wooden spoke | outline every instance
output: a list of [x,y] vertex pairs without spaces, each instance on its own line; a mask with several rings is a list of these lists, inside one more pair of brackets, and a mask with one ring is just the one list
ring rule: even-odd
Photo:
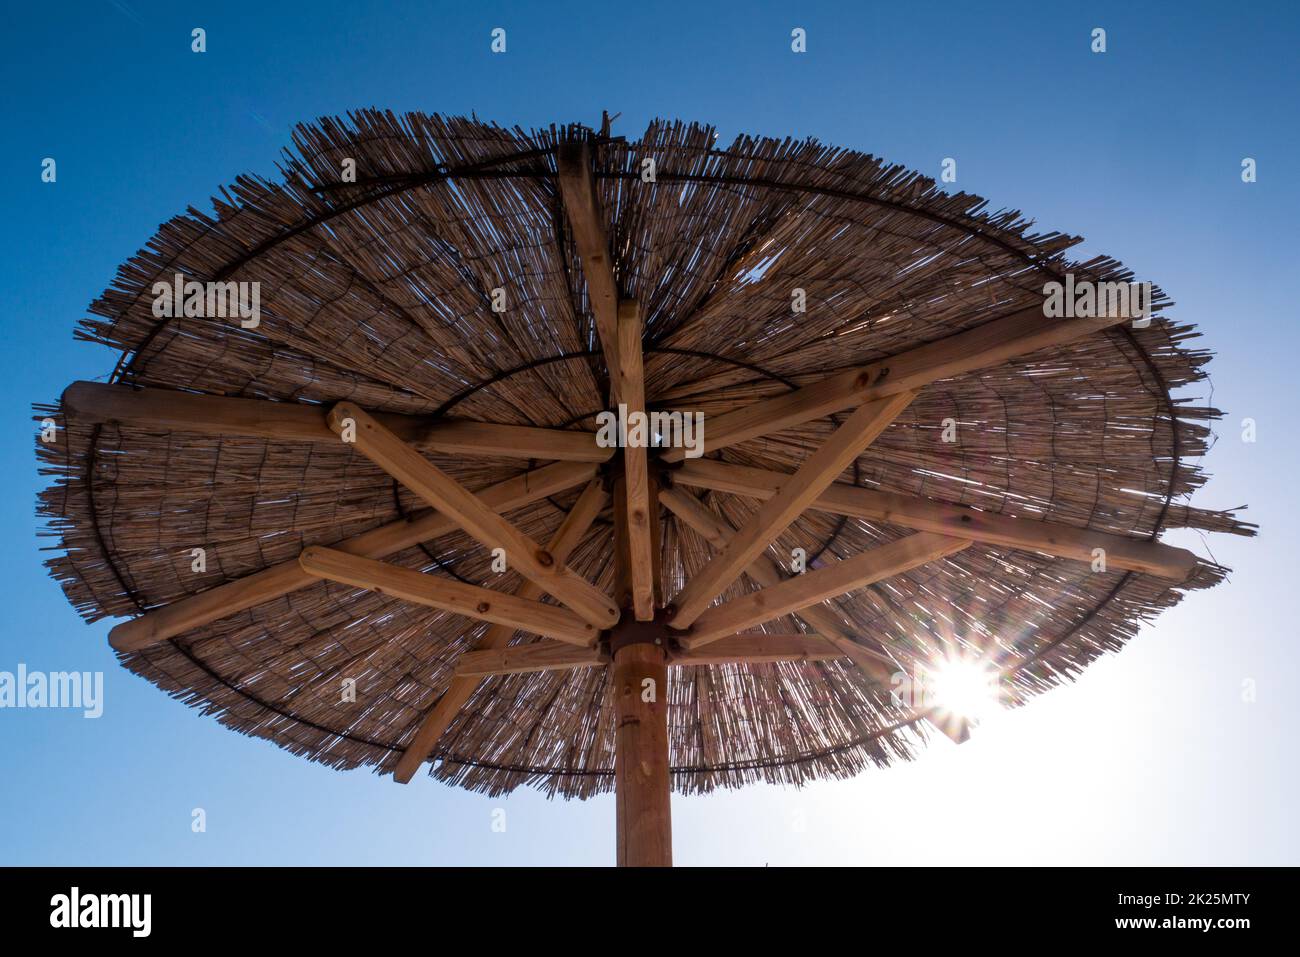
[[771,588],[751,593],[706,611],[680,641],[684,647],[694,650],[714,641],[892,576],[954,553],[968,546],[971,542],[931,533],[916,533],[905,538],[787,580]]
[[[633,610],[637,620],[648,621],[654,618],[654,557],[652,553],[652,527],[657,515],[657,503],[652,503],[647,454],[651,436],[644,434],[642,444],[628,443],[623,452],[624,471],[623,500],[617,506],[624,509]],[[642,353],[642,322],[638,304],[634,300],[619,303],[618,324],[618,353],[619,361],[618,392],[621,407],[626,409],[626,421],[633,422],[633,413],[643,419],[645,411],[644,372]]]
[[619,610],[612,600],[567,567],[462,485],[436,467],[418,452],[354,404],[343,402],[335,405],[329,415],[330,426],[346,440],[351,434],[356,449],[432,506],[445,514],[487,548],[505,548],[507,564],[572,609],[585,620],[599,628],[609,627],[619,619]]
[[[709,420],[703,443],[707,452],[822,417],[867,401],[918,389],[932,382],[993,366],[1020,355],[1072,341],[1127,321],[1128,317],[1092,319],[1056,319],[1044,317],[1041,306],[1036,306],[884,359],[841,372],[804,387]],[[684,459],[684,449],[669,449],[661,455],[667,462]]]
[[915,394],[904,392],[887,398],[866,403],[853,412],[820,448],[806,459],[802,465],[735,535],[725,549],[688,582],[674,601],[675,613],[670,622],[674,628],[685,628],[695,621],[713,598],[721,592],[793,522],[798,516],[909,404]]
[[609,662],[609,655],[598,648],[581,648],[557,641],[544,641],[504,648],[474,650],[463,654],[456,664],[455,676],[479,678],[490,675],[523,673],[603,666]]
[[[453,676],[448,687],[436,704],[426,716],[394,769],[394,779],[400,783],[408,783],[456,715],[470,698],[480,682],[477,676]],[[547,548],[557,562],[565,562],[585,535],[604,506],[608,497],[599,478],[589,483],[548,543]],[[493,625],[484,634],[474,650],[488,651],[505,648],[517,630],[507,625]],[[516,591],[517,597],[535,601],[542,596],[542,589],[530,581],[524,581]]]
[[670,657],[669,665],[688,666],[718,664],[749,664],[784,661],[824,661],[844,657],[844,653],[822,636],[804,633],[784,634],[753,633],[735,635],[719,639],[698,650],[685,650]]
[[[109,634],[110,645],[118,651],[133,652],[316,583],[318,579],[303,571],[296,558],[174,602],[114,627]],[[559,463],[519,475],[481,491],[478,497],[492,509],[502,512],[520,508],[591,479],[596,470],[594,465],[581,463]],[[373,529],[331,545],[334,549],[376,560],[453,531],[458,527],[449,517],[435,512],[426,512]]]
[[323,547],[311,546],[300,554],[299,563],[304,570],[315,577],[350,585],[457,614],[521,629],[583,647],[591,647],[599,636],[596,629],[566,609],[429,574]]
[[[833,483],[809,505],[813,509],[989,543],[1087,562],[1095,561],[1095,549],[1103,550],[1108,567],[1146,573],[1178,581],[1185,580],[1197,564],[1197,556],[1188,550],[1154,542],[1036,520],[1011,517],[912,496],[888,493]],[[774,496],[791,476],[782,473],[702,459],[689,461],[673,473],[677,484],[764,498]]]
[[[804,607],[793,614],[817,632],[843,655],[850,658],[868,678],[883,688],[893,688],[895,675],[902,667],[888,655],[874,650],[854,639],[836,611],[828,603]],[[693,497],[674,489],[660,492],[660,501],[718,550],[724,548],[734,534],[734,529]],[[746,569],[746,573],[760,588],[769,589],[786,579],[779,566],[764,554]],[[961,743],[968,738],[968,729],[951,722],[932,721],[935,727],[957,743]]]
[[[800,610],[797,616],[825,638],[840,647],[842,653],[852,658],[876,680],[887,685],[896,664],[887,654],[872,649],[853,640],[835,612],[828,606],[816,605]],[[724,550],[736,531],[724,520],[706,508],[694,497],[675,489],[660,492],[660,501],[682,521],[702,536],[718,551]],[[762,588],[771,588],[787,578],[778,564],[763,554],[745,569],[745,575]]]
[[[284,441],[337,443],[338,438],[327,424],[327,409],[322,405],[203,395],[152,388],[140,389],[82,381],[74,383],[63,394],[62,407],[73,421],[111,423],[144,430],[194,432],[221,436],[266,438]],[[562,461],[605,462],[616,450],[597,446],[594,433],[483,423],[457,419],[430,420],[423,417],[389,413],[373,413],[374,418],[400,438],[418,448],[447,453]]]
[[[734,534],[734,530],[722,519],[707,509],[694,497],[675,488],[667,488],[659,492],[659,501],[684,523],[698,533],[717,551],[724,549]],[[753,569],[760,568],[762,563],[756,561],[745,573],[750,574]]]
[[617,392],[618,362],[618,290],[595,182],[591,146],[587,140],[570,140],[560,144],[556,156],[559,188],[587,285],[588,299],[611,378],[611,401],[616,404],[620,400]]

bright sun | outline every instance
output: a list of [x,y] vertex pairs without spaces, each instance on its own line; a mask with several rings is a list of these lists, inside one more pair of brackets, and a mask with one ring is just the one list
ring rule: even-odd
[[962,658],[954,658],[943,661],[930,674],[929,691],[933,705],[969,720],[978,720],[997,709],[999,698],[995,671],[978,662]]

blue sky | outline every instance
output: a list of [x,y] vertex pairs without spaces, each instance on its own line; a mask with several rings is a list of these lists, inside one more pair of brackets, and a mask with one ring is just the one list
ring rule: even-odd
[[[1300,62],[1300,14],[1293,3],[716,4],[184,3],[88,2],[14,6],[0,40],[5,105],[1,255],[0,558],[8,616],[0,631],[0,669],[105,671],[105,715],[96,721],[57,710],[0,711],[0,863],[336,863],[612,863],[613,801],[552,802],[531,791],[496,801],[420,779],[405,788],[365,771],[337,773],[225,730],[118,667],[100,626],[85,626],[44,572],[38,550],[30,402],[55,399],[69,381],[106,375],[115,354],[71,340],[75,320],[161,222],[246,172],[269,174],[294,122],[368,106],[476,114],[503,124],[597,123],[602,109],[622,113],[614,131],[635,137],[653,115],[715,123],[724,143],[737,132],[816,137],[936,174],[944,156],[958,159],[958,187],[1089,239],[1083,251],[1113,254],[1178,301],[1170,315],[1199,325],[1212,349],[1213,402],[1228,412],[1205,464],[1214,479],[1193,501],[1209,508],[1249,504],[1258,539],[1168,537],[1235,568],[1231,583],[1193,596],[1073,685],[990,722],[960,749],[941,740],[914,764],[799,790],[764,787],[673,801],[677,863],[841,863],[1300,864],[1293,766],[1297,668],[1294,571],[1295,378]],[[208,53],[190,53],[190,29],[207,29]],[[507,29],[508,53],[490,54],[489,32]],[[1258,160],[1258,183],[1240,182],[1242,157]],[[40,182],[40,161],[58,159],[58,183]],[[1107,29],[1108,52],[1090,53],[1090,30]],[[808,53],[790,53],[792,28],[807,30]],[[1241,418],[1257,420],[1258,442],[1241,442]],[[206,809],[207,832],[190,831],[192,808]],[[508,812],[505,834],[490,828],[496,807]],[[1244,679],[1257,681],[1257,701],[1242,702]]]

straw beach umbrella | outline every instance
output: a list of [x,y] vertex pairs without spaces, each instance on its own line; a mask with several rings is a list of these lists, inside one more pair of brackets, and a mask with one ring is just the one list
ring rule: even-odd
[[526,132],[469,119],[373,111],[299,127],[277,182],[242,177],[213,203],[167,222],[94,305],[77,334],[122,353],[108,381],[73,383],[57,403],[41,407],[40,464],[53,479],[39,503],[57,543],[49,567],[85,618],[126,617],[109,636],[124,666],[232,728],[341,770],[367,766],[407,783],[417,772],[495,796],[527,783],[567,798],[616,791],[620,864],[671,863],[669,793],[843,777],[909,757],[933,733],[963,740],[969,728],[961,681],[988,682],[1007,708],[1074,676],[1188,591],[1219,583],[1227,570],[1159,539],[1170,527],[1252,535],[1232,513],[1189,506],[1214,411],[1173,397],[1204,374],[1193,331],[1159,315],[1167,300],[1152,289],[1149,311],[1119,262],[1068,258],[1076,241],[870,156],[812,142],[744,137],[721,149],[709,127],[657,121],[636,141],[573,125]]

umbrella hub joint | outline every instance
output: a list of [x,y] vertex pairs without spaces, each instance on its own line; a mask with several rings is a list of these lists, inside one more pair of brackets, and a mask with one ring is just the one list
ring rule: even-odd
[[[658,483],[660,488],[671,488],[673,483],[672,472],[680,469],[686,464],[686,460],[666,461],[660,458],[661,452],[657,449],[651,449],[648,460],[649,475]],[[625,475],[625,465],[624,450],[620,448],[606,461],[599,465],[598,472],[605,492],[613,492],[616,481]]]
[[607,633],[610,655],[616,655],[622,648],[637,644],[650,644],[660,647],[666,654],[672,651],[673,638],[670,632],[667,614],[663,609],[658,609],[651,621],[639,621],[629,614],[625,614]]

